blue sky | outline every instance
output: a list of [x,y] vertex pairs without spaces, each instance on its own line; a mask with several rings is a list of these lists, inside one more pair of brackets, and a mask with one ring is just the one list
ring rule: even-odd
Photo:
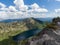
[[[26,5],[30,5],[34,3],[37,3],[40,7],[44,7],[48,9],[49,10],[53,11],[55,9],[60,8],[60,2],[59,1],[51,0],[47,1],[49,0],[24,0],[24,2]],[[14,5],[13,1],[15,0],[0,0],[0,2],[5,3],[3,4],[7,5],[7,7],[11,5]]]
[[[54,16],[57,17],[57,16],[60,16],[59,14],[60,14],[60,0],[0,0],[0,13],[2,14],[0,16],[2,16],[2,19],[3,17],[5,18],[10,18],[11,17],[11,18],[16,18],[19,17],[17,12],[21,12],[19,14],[21,18],[21,15],[24,15],[23,18],[25,15],[23,14],[24,12],[22,12],[27,10],[27,12],[30,12],[33,11],[33,12],[39,12],[39,13],[37,13],[36,15],[31,15],[31,14],[30,15],[27,15],[28,18],[30,16],[31,17],[32,16],[38,17],[42,15],[43,18],[45,16],[45,17],[54,17]],[[11,15],[7,15],[7,12],[9,12]],[[15,11],[17,15],[17,17],[15,16]],[[14,15],[12,15],[12,13],[11,12],[14,12]],[[43,13],[43,14],[39,15],[39,13]],[[6,15],[6,17],[4,17],[4,14]],[[34,10],[33,8],[35,8]],[[9,16],[11,16],[9,17]],[[31,8],[31,9],[30,9]],[[29,10],[28,9],[29,9]],[[38,14],[38,15],[37,14]],[[2,15],[3,15],[3,16]],[[13,16],[13,17],[12,17]]]

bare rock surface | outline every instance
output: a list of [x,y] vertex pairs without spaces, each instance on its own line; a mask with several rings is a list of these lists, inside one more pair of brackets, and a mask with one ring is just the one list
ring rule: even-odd
[[44,29],[43,31],[42,29],[42,33],[41,31],[34,39],[34,37],[29,40],[28,40],[30,44],[31,45],[60,45],[60,30],[54,31],[56,30],[50,29]]

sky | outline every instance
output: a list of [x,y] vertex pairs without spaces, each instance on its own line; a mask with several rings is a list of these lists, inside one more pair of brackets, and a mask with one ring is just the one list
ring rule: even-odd
[[45,18],[49,17],[53,18],[54,17],[58,17],[59,16],[60,18],[60,0],[0,0],[0,20],[7,19],[11,19],[24,18],[30,17],[41,18]]

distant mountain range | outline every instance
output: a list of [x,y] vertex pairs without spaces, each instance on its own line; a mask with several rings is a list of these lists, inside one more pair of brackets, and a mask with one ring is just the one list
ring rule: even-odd
[[[23,19],[7,19],[5,20],[1,20],[0,22],[9,22],[20,21],[25,20]],[[52,19],[54,18],[34,18],[38,20],[45,21],[52,22]]]
[[35,18],[42,21],[45,21],[52,22],[52,19],[54,18]]

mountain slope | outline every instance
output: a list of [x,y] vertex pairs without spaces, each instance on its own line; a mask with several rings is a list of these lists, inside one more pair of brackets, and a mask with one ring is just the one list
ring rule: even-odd
[[37,29],[40,28],[38,29],[42,29],[46,26],[37,21],[33,18],[28,18],[26,19],[25,19],[21,21],[16,21],[7,23],[1,22],[0,23],[0,41],[6,39],[7,39],[11,36],[13,36],[25,31],[37,28]]

